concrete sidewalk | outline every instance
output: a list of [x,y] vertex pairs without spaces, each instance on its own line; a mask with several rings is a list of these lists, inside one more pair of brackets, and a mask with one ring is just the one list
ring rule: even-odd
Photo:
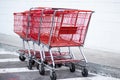
[[[120,59],[120,54],[111,52],[97,50],[85,48],[83,48],[85,54],[88,60],[89,64],[88,68],[89,68],[90,71],[95,73],[109,76],[120,78],[120,61],[119,63]],[[18,37],[8,35],[2,34],[0,34],[0,47],[6,47],[8,49],[16,50],[21,47],[22,47],[22,40]],[[9,47],[11,48],[8,48]]]

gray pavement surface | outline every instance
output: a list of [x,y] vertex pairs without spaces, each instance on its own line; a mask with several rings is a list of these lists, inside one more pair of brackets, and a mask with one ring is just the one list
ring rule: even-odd
[[[37,72],[30,72],[18,73],[14,73],[10,74],[12,73],[1,74],[1,80],[13,80],[11,79],[16,80],[50,80],[49,76],[49,72],[46,71],[46,74],[43,76],[39,75],[39,74],[38,70]],[[81,72],[77,72],[77,70],[75,73],[71,73],[67,70],[63,70],[59,71],[56,71],[57,77],[58,80],[60,79],[64,79],[75,78],[80,78],[81,76],[81,80],[83,78],[80,73]],[[89,77],[93,77],[97,75],[89,75]],[[84,80],[91,80],[86,78],[85,78]],[[61,73],[63,74],[60,74]]]
[[17,62],[18,61],[14,62],[1,62],[0,68],[17,68],[15,67],[19,68],[22,67],[26,67],[26,63],[24,62],[19,62],[21,61]]
[[[6,48],[4,49],[0,49],[0,56],[3,55],[1,56],[6,56],[6,58],[5,59],[1,58],[0,59],[0,80],[50,80],[49,74],[50,74],[48,70],[46,69],[45,75],[43,76],[41,76],[35,66],[34,65],[33,70],[28,70],[26,65],[26,61],[24,62],[23,62],[16,60],[16,61],[14,60],[18,58],[18,55],[15,55],[19,53],[14,54],[15,52],[13,51],[5,50]],[[109,77],[97,75],[89,72],[89,76],[87,77],[82,77],[81,72],[81,70],[77,69],[76,68],[76,72],[72,73],[69,70],[69,68],[63,67],[62,68],[58,68],[56,71],[57,76],[57,80],[102,80],[100,79],[105,80],[120,80],[120,79]],[[11,56],[8,55],[10,55],[16,56],[15,58]],[[8,60],[6,59],[8,56]],[[7,55],[5,55],[6,53]]]
[[[15,55],[7,54],[3,54],[5,55],[0,55],[0,59],[6,59],[7,57],[7,59],[12,57],[15,58],[17,57]],[[8,55],[9,55],[9,56],[8,57]]]

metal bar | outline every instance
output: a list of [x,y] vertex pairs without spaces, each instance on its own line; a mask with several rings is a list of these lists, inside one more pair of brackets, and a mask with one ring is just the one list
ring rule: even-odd
[[40,45],[39,44],[40,50],[39,48],[40,54],[41,62],[43,62],[43,57]]
[[[85,26],[84,25],[86,20],[87,13],[88,12],[84,13],[85,15],[86,16],[82,17],[81,23],[82,27],[80,35],[79,41],[80,43],[83,35],[84,37],[84,32],[83,34],[84,30],[84,27],[87,27]],[[83,16],[83,13],[81,13],[82,14]],[[81,18],[81,17],[80,16],[80,18]],[[83,39],[83,41],[84,41],[84,40]]]
[[54,19],[56,12],[55,10],[52,18],[52,23],[50,31],[50,35],[48,43],[49,46],[51,41],[52,35],[52,34],[54,27]]
[[62,12],[62,17],[60,25],[61,28],[63,23],[64,18],[64,14]]
[[69,54],[70,58],[73,58],[73,55],[71,55],[70,48],[68,47]]
[[76,16],[74,27],[76,26],[78,18],[79,10]]
[[41,65],[41,64],[38,60],[34,59],[33,59],[35,62]]
[[53,56],[51,49],[51,47],[49,50],[52,62],[53,66],[53,70],[55,66],[55,64]]
[[[30,10],[35,10],[33,9],[37,10],[41,9],[39,10],[44,9],[48,9],[48,7],[34,7],[30,8]],[[51,8],[50,7],[50,9],[51,9]]]
[[26,34],[26,38],[28,38],[28,34],[30,27],[30,13],[32,9],[33,9],[35,8],[30,8],[27,19],[28,19],[26,32],[27,36]]
[[25,43],[23,38],[23,50],[25,50]]
[[55,68],[53,68],[50,66],[46,64],[43,64],[50,70],[55,70]]
[[75,58],[75,57],[72,53],[70,49],[70,47],[68,47],[69,53],[71,58]]
[[28,48],[28,58],[31,58],[30,46],[29,42],[27,40]]
[[26,32],[26,38],[28,38],[28,31],[29,33],[28,29],[30,29],[30,13],[32,9],[33,9],[35,8],[30,8],[29,11],[27,19],[28,19]]
[[42,18],[44,10],[43,9],[41,15],[40,19],[40,23],[39,28],[38,37],[39,45],[40,43],[40,33],[42,25]]
[[93,10],[90,14],[88,22],[86,31],[83,43],[84,44],[86,37],[88,30],[88,25],[89,27],[91,17],[94,12]]
[[[45,64],[44,64],[48,69],[53,70],[53,67],[52,69],[49,65]],[[37,61],[39,60],[33,59],[35,62],[41,65],[41,62]]]
[[[74,27],[76,27],[78,17],[79,11],[76,16],[75,23],[74,22]],[[71,34],[72,36],[70,40],[72,41],[73,37],[74,34]]]
[[[62,18],[60,24],[59,28],[60,27],[62,27],[63,22],[64,18],[64,14],[62,12]],[[58,38],[60,36],[59,32],[58,34]]]
[[33,41],[33,46],[34,56],[34,58],[36,54],[35,49],[35,43]]
[[[25,43],[24,39],[22,39],[23,41],[23,47],[22,47],[24,51],[25,49]],[[23,51],[22,53],[20,52],[21,53],[18,52],[20,56],[26,55],[25,54]]]
[[80,52],[86,63],[88,63],[88,62],[84,54],[81,49],[81,47],[79,47]]
[[45,61],[45,54],[44,45],[42,45],[42,52],[43,58]]
[[58,47],[58,51],[61,56],[61,51],[60,47]]
[[[48,69],[52,70],[55,69],[50,66],[46,64],[44,64]],[[35,62],[41,65],[42,63],[35,59],[33,59]]]

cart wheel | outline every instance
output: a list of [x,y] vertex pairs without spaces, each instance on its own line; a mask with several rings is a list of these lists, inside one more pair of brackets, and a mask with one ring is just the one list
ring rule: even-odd
[[70,72],[75,72],[75,64],[74,63],[70,63],[70,67],[69,65],[70,69]]
[[44,61],[44,64],[48,64],[48,62]]
[[87,77],[88,75],[88,71],[85,67],[82,71],[82,75],[83,77]]
[[[39,64],[37,62],[36,67],[39,71]],[[41,60],[37,60],[40,62],[41,64]]]
[[20,61],[25,61],[26,58],[23,56],[19,56]]
[[28,63],[28,69],[32,70],[32,60],[29,60]]
[[36,67],[39,71],[39,64],[37,62]]
[[36,64],[35,63],[34,59],[33,61],[32,59],[32,65]]
[[56,75],[55,71],[52,71],[50,74],[50,79],[52,80],[56,80],[57,79],[57,75]]
[[43,64],[39,64],[38,66],[39,72],[41,75],[45,75],[45,69]]
[[[50,64],[51,67],[53,67],[53,64]],[[57,64],[56,66],[56,63],[54,67],[56,68]]]
[[62,64],[57,64],[57,65],[59,68],[62,67]]

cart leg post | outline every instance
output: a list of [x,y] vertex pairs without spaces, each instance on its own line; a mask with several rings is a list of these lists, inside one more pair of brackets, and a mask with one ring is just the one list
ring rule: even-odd
[[85,56],[80,47],[79,48],[80,52],[83,57],[85,61],[85,64],[86,65],[82,66],[82,72],[81,72],[83,77],[87,77],[88,75],[88,69],[86,67],[88,62]]
[[79,47],[80,52],[85,61],[85,63],[89,63],[88,62],[82,50],[81,51],[81,47]]
[[58,47],[58,51],[61,56],[61,51],[60,47]]
[[27,40],[28,48],[28,57],[30,58],[31,57],[30,46],[29,42]]
[[32,70],[32,57],[30,49],[30,45],[28,41],[27,40],[28,48],[28,59],[27,63],[28,69]]
[[42,48],[40,44],[39,45],[40,50],[39,48],[40,54],[40,59],[38,64],[39,74],[41,75],[45,75],[45,71],[44,58],[43,53],[44,49],[43,51],[43,46],[42,44]]
[[22,39],[23,41],[23,48],[22,46],[23,49],[22,50],[24,51],[19,53],[19,57],[20,61],[25,61],[26,57],[25,56],[25,44],[24,39]]
[[34,56],[36,56],[35,47],[35,43],[33,41],[33,48],[34,54],[33,58],[37,58]]
[[52,66],[53,64],[52,69],[51,71],[50,69],[50,76],[51,80],[56,80],[57,78],[57,76],[55,72],[55,64],[53,56],[51,49],[51,47],[49,50],[51,59],[52,61]]
[[25,48],[25,43],[23,38],[23,51]]
[[41,49],[41,48],[40,44],[39,46],[40,50],[39,48],[40,53],[40,57],[42,63],[43,61],[43,57]]
[[53,56],[51,49],[49,49],[50,55],[52,61],[53,69],[54,71],[55,65],[55,64]]
[[[40,44],[37,46],[39,46],[39,50],[40,54],[39,52],[40,56],[40,60],[37,61],[40,63],[37,64],[37,68],[39,71],[40,75],[44,75],[45,73],[44,63],[43,60],[44,62],[43,57],[43,51]],[[42,50],[42,51],[41,52],[41,50]]]
[[36,55],[35,47],[35,43],[33,41],[33,50],[32,61],[32,65],[36,64],[35,63]]
[[72,58],[76,58],[75,57],[70,49],[70,47],[68,47],[70,57]]
[[[23,38],[23,48],[22,46],[23,50],[25,50],[25,42]],[[20,53],[20,56],[22,56],[26,54],[23,52],[24,53]]]
[[42,45],[42,51],[43,59],[45,62],[45,54],[44,45]]

